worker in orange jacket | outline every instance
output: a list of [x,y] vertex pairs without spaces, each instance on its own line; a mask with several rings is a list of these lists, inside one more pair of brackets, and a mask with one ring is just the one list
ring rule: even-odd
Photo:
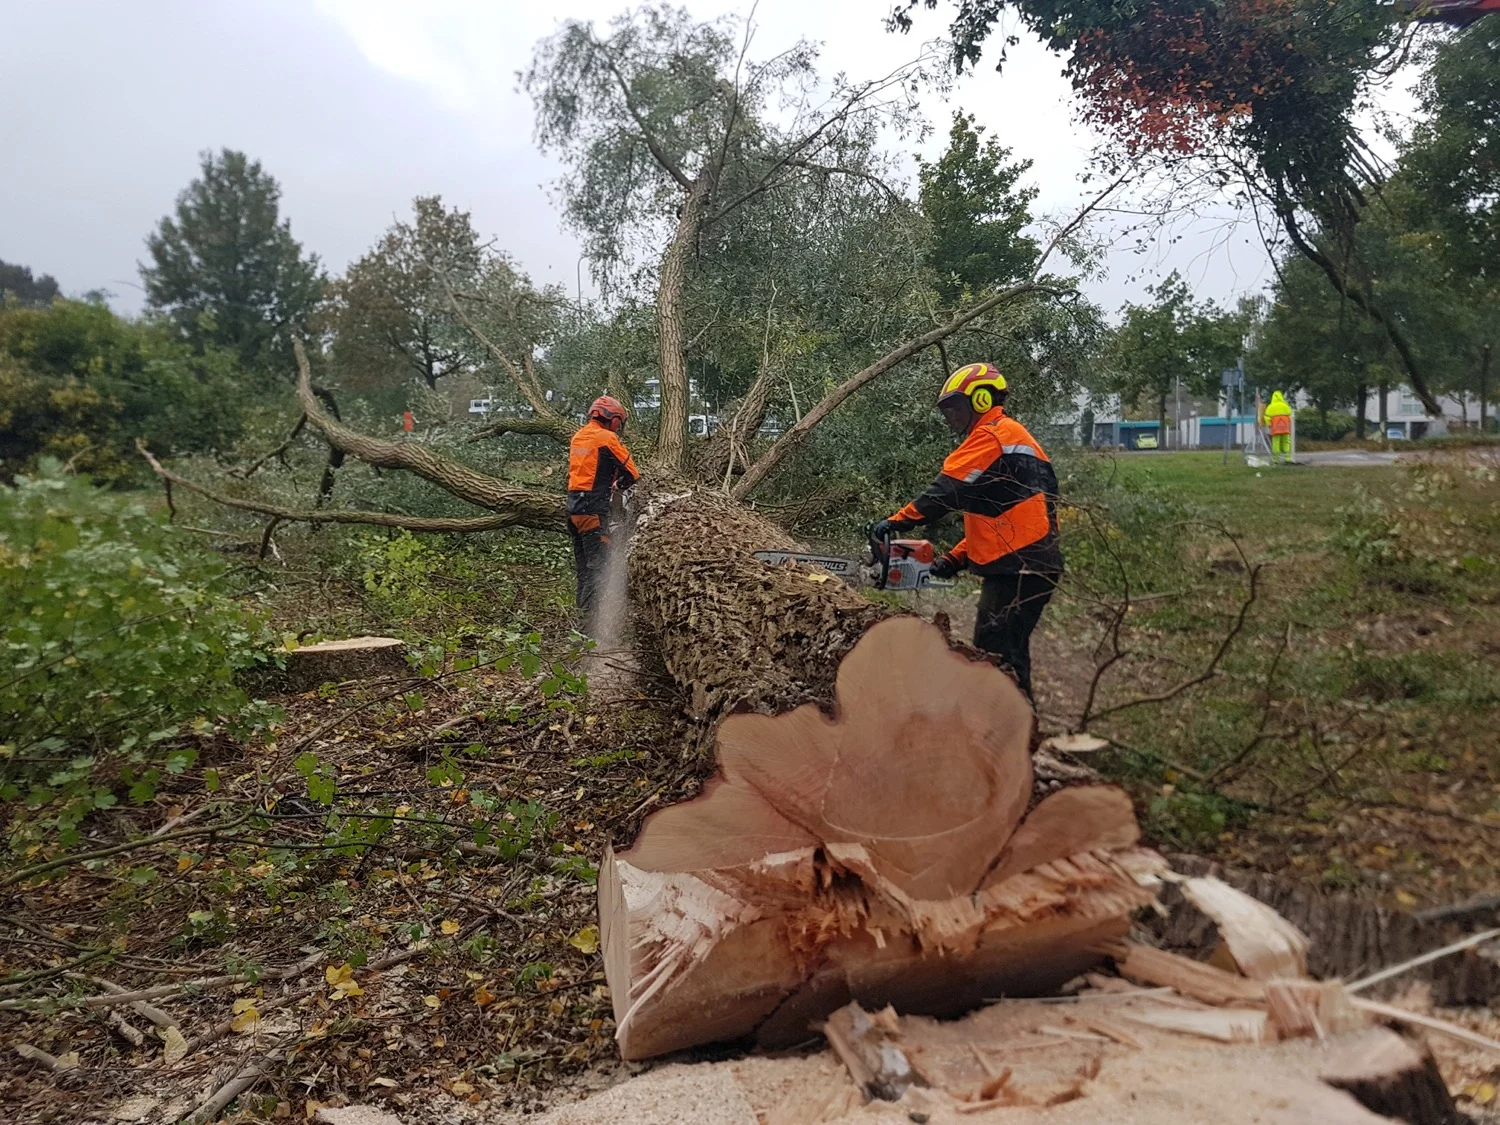
[[937,406],[960,442],[945,460],[939,477],[921,496],[872,529],[877,539],[940,519],[951,512],[963,512],[964,538],[936,562],[932,576],[946,579],[967,568],[983,578],[974,634],[975,647],[998,656],[1012,671],[1021,689],[1030,697],[1032,690],[1029,639],[1064,570],[1056,517],[1057,480],[1047,455],[1025,427],[1005,413],[1006,380],[990,363],[974,363],[955,371],[942,386]]
[[611,539],[607,522],[614,494],[632,487],[640,476],[634,460],[619,436],[626,423],[626,410],[618,400],[605,394],[591,404],[585,425],[576,431],[570,442],[567,514],[576,570],[576,603],[584,618],[585,631],[592,632],[599,590],[602,584]]

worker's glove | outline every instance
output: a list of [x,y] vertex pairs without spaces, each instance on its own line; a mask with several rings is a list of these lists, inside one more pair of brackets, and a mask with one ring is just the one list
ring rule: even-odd
[[964,564],[950,553],[945,553],[934,562],[931,569],[932,577],[942,580],[954,578],[964,568]]
[[884,519],[874,524],[870,529],[869,535],[872,540],[882,542],[894,538],[901,529],[897,527],[891,519]]

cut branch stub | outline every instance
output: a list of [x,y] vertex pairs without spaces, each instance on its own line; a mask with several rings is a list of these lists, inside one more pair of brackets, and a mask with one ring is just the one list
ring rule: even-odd
[[848,1001],[951,1016],[989,997],[1047,990],[1099,961],[1098,945],[1126,934],[1130,912],[1154,897],[1139,878],[1165,866],[1158,856],[1137,847],[1138,831],[1127,795],[1106,787],[1076,787],[1051,795],[1022,819],[1032,794],[1031,708],[1007,674],[952,649],[939,629],[913,617],[885,619],[867,632],[838,668],[833,717],[810,703],[784,715],[737,714],[722,722],[718,738],[719,773],[699,797],[649,817],[634,847],[605,859],[598,886],[607,967],[622,1054],[635,1059],[701,1043],[752,1035],[766,1044],[789,1043]]

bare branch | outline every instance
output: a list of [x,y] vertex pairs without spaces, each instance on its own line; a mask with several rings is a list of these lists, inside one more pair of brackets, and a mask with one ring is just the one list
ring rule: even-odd
[[1391,317],[1358,287],[1350,284],[1346,273],[1316,247],[1301,231],[1289,200],[1283,194],[1276,204],[1276,210],[1291,241],[1301,254],[1322,270],[1336,290],[1379,324],[1400,356],[1413,391],[1431,415],[1441,416],[1442,410],[1425,379],[1404,333]]
[[[510,417],[488,423],[465,438],[466,442],[471,443],[493,438],[503,437],[507,434],[517,434],[549,437],[566,444],[572,433],[572,426],[564,419]],[[563,436],[558,427],[558,421],[568,427],[567,436]]]
[[247,479],[273,458],[282,458],[287,450],[305,427],[307,420],[305,414],[300,417],[286,439],[278,446],[245,468],[228,470],[229,475],[242,479]]
[[[299,371],[297,394],[310,424],[322,432],[332,446],[376,468],[402,468],[434,484],[461,500],[495,512],[506,520],[501,526],[512,523],[551,530],[560,528],[563,510],[558,497],[510,485],[505,481],[438,454],[419,442],[383,440],[360,433],[325,414],[311,385],[311,373],[301,340],[292,340]],[[465,530],[481,530],[474,526]]]
[[[1215,677],[1222,661],[1234,641],[1244,629],[1250,611],[1258,598],[1258,580],[1264,564],[1247,565],[1248,569],[1248,590],[1233,623],[1222,639],[1212,657],[1200,672],[1162,692],[1129,700],[1081,717],[1079,727],[1085,730],[1090,722],[1138,706],[1168,702],[1190,689]],[[1238,551],[1238,541],[1230,537]]]
[[557,501],[553,517],[545,522],[532,522],[516,513],[499,511],[480,517],[420,517],[384,512],[320,508],[298,509],[275,505],[264,501],[243,499],[217,492],[167,469],[141,444],[137,448],[155,473],[165,482],[177,485],[225,507],[272,517],[262,539],[262,558],[268,546],[267,541],[277,522],[304,522],[316,525],[326,523],[372,525],[403,529],[415,532],[447,532],[460,533],[486,531],[517,525],[561,530],[562,505]]
[[1055,295],[1061,291],[1028,282],[995,293],[931,331],[894,349],[839,385],[789,429],[745,472],[730,494],[736,499],[743,500],[791,453],[800,446],[812,429],[835,409],[864,386],[909,358],[945,339],[979,317],[999,306],[1029,293],[1042,292]]
[[558,414],[547,400],[529,353],[522,355],[522,365],[518,366],[468,315],[457,299],[457,295],[445,278],[439,277],[456,317],[465,327],[507,371],[516,387],[537,416],[527,428],[516,426],[496,431],[489,426],[483,436],[499,436],[506,432],[541,434],[565,443],[571,438],[573,427],[568,421]]

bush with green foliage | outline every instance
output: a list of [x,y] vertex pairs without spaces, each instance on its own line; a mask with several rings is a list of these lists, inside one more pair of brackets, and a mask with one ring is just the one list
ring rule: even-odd
[[227,726],[240,734],[270,719],[268,708],[251,703],[236,683],[237,673],[267,659],[264,625],[228,591],[224,567],[146,509],[139,498],[103,491],[47,462],[36,477],[18,477],[15,488],[0,488],[0,636],[5,647],[0,692],[0,790],[13,846],[54,830],[64,845],[78,842],[80,822],[93,810],[152,798],[163,774],[181,773],[195,762],[194,738]]
[[1296,411],[1296,427],[1298,437],[1306,440],[1321,441],[1341,441],[1356,430],[1356,421],[1353,415],[1337,412],[1322,411],[1314,407],[1304,407]]
[[0,481],[32,469],[43,456],[71,462],[74,468],[102,480],[117,481],[139,471],[133,441],[144,437],[163,453],[221,449],[238,434],[247,393],[231,355],[211,348],[200,354],[173,340],[163,325],[123,320],[100,303],[58,300],[46,307],[24,307],[16,303],[0,303]]

